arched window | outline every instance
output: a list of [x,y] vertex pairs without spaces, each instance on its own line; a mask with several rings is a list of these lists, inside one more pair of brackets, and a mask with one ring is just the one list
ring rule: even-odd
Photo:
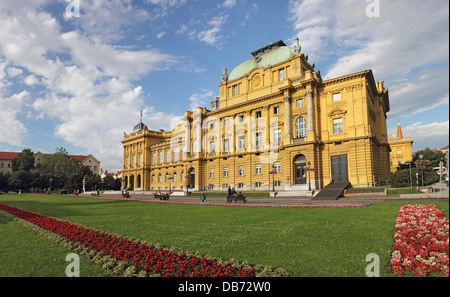
[[306,137],[306,119],[303,117],[301,117],[297,119],[295,123],[295,132],[296,138],[302,138]]
[[166,152],[166,163],[170,163],[171,161],[171,151],[169,148]]
[[157,154],[155,151],[152,156],[152,165],[156,165],[157,163]]
[[159,164],[163,164],[164,162],[164,151],[160,151],[159,154]]
[[161,183],[162,181],[162,177],[160,173],[158,176],[158,182]]
[[173,160],[174,162],[178,162],[179,160],[179,147],[175,147],[173,151]]

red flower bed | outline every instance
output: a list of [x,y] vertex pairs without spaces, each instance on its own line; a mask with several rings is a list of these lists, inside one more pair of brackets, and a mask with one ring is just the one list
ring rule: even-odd
[[116,260],[125,262],[135,267],[139,270],[143,270],[150,274],[156,274],[165,277],[250,277],[256,276],[257,272],[254,268],[240,266],[220,264],[210,259],[201,258],[194,256],[179,255],[161,248],[158,249],[153,246],[145,244],[140,244],[109,234],[78,226],[70,223],[12,207],[6,205],[0,204],[0,209],[11,214],[34,224],[44,229],[57,234],[72,241],[80,243],[86,247],[97,252],[112,256]]
[[445,276],[449,277],[449,264],[448,260],[449,254],[449,221],[442,212],[433,205],[413,205],[401,206],[396,222],[393,251],[391,263],[394,274],[403,274],[409,271],[416,275],[426,276],[432,273],[444,273]]

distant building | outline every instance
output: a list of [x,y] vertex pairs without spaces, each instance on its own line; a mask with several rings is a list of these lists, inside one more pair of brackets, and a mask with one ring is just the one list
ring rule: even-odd
[[381,82],[376,82],[370,69],[322,81],[320,73],[302,52],[296,37],[293,47],[287,46],[281,40],[251,53],[253,57],[238,66],[228,74],[226,67],[222,71],[219,95],[211,99],[211,111],[201,106],[192,111],[186,111],[180,124],[171,131],[150,131],[141,119],[130,134],[125,134],[123,140],[123,186],[128,188],[158,190],[177,189],[214,190],[227,191],[228,187],[233,187],[238,191],[270,190],[289,191],[320,189],[334,181],[347,181],[356,186],[369,186],[386,183],[389,176],[389,148],[385,114],[390,110],[388,91]]
[[398,121],[397,134],[393,134],[388,137],[388,141],[391,148],[390,157],[390,172],[393,173],[397,172],[400,165],[412,162],[413,161],[412,152],[412,145],[413,141],[412,141],[411,137],[403,137],[403,135],[400,123]]
[[[99,175],[100,163],[94,156],[90,155],[86,156],[82,155],[69,155],[68,154],[69,158],[81,161],[81,164],[87,167],[91,170],[94,175]],[[16,158],[19,152],[0,152],[0,173],[4,173],[4,174],[12,172],[12,160]],[[35,166],[41,162],[42,157],[50,154],[44,154],[39,152],[32,155],[35,157]]]

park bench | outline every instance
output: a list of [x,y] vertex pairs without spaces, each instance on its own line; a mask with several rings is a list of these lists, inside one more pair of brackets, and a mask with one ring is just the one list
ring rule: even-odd
[[169,200],[170,196],[170,195],[166,193],[164,194],[154,194],[154,198],[157,199],[159,198],[161,200]]
[[244,195],[241,194],[237,195],[227,196],[227,203],[232,203],[233,201],[237,203],[237,201],[244,201],[242,202],[246,203],[246,197]]

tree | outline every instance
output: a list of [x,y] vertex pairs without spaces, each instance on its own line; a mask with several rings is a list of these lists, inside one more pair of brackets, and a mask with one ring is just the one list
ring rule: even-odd
[[33,171],[35,167],[34,165],[35,161],[33,153],[30,149],[25,149],[17,155],[17,157],[12,160],[12,172],[9,176],[7,180],[8,187],[12,189],[26,191],[35,186],[36,182],[36,176]]
[[[409,169],[403,169],[391,174],[388,181],[394,188],[409,187],[410,185],[410,180],[411,178],[413,188],[417,186],[416,179],[416,172],[419,176],[419,185],[421,185],[421,170],[418,168],[411,168],[411,175]],[[431,170],[424,170],[424,186],[430,185],[435,183],[439,181],[439,175],[435,171]]]
[[55,154],[51,155],[47,155],[42,158],[42,162],[38,165],[37,170],[39,171],[41,179],[45,182],[52,178],[52,187],[55,188],[64,189],[71,193],[74,190],[82,188],[82,183],[83,177],[92,175],[91,171],[78,160],[72,159],[68,156],[67,151],[63,148],[57,148]]
[[115,179],[111,176],[107,176],[103,178],[104,184],[104,189],[107,190],[120,190],[121,186],[121,180],[119,179]]
[[431,149],[427,147],[423,150],[418,151],[413,154],[413,162],[420,160],[419,154],[422,153],[423,155],[423,160],[429,160],[430,162],[428,166],[431,170],[434,167],[439,167],[439,165],[440,161],[445,159],[445,154],[444,154],[439,150],[435,149]]
[[29,149],[25,149],[17,155],[17,157],[12,160],[12,171],[26,171],[28,172],[36,167],[33,165],[35,164],[35,160],[33,154],[33,152]]

